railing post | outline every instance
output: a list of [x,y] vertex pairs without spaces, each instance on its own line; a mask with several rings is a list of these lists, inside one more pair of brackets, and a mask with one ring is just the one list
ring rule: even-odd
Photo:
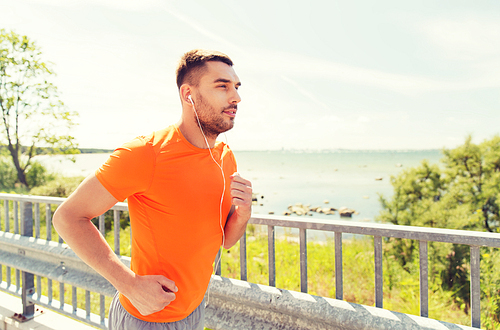
[[[6,200],[4,200],[4,204],[5,222],[5,232],[10,232],[10,226],[9,207],[9,202],[6,198]],[[11,269],[8,265],[6,268],[6,277],[7,287],[10,288],[11,282]],[[2,272],[3,274],[3,269]]]
[[240,239],[240,277],[242,281],[247,281],[247,263],[246,242],[246,232],[245,232]]
[[5,222],[5,232],[9,232],[10,231],[10,227],[9,210],[9,202],[8,200],[4,200],[4,204]]
[[103,214],[99,216],[99,230],[103,237],[105,237],[106,236],[105,231],[105,214]]
[[375,305],[379,308],[383,308],[383,283],[382,254],[382,236],[374,236],[374,252],[375,274]]
[[[0,214],[0,231],[4,230],[1,228],[3,228],[2,223],[2,217]],[[7,200],[4,200],[4,204],[5,206],[5,201]]]
[[[19,217],[19,202],[17,201],[13,201],[13,206],[14,226],[14,233],[16,234],[20,234]],[[21,276],[21,273],[19,269],[15,269],[16,289],[16,291],[19,295],[20,292],[22,296]]]
[[[19,317],[19,321],[23,322],[32,319],[34,316],[35,307],[31,297],[35,291],[34,284],[34,274],[22,271],[22,298],[23,312],[21,316]],[[32,202],[21,202],[21,235],[31,237],[33,236],[33,225]]]
[[419,241],[419,251],[420,267],[419,271],[420,275],[420,316],[424,317],[428,317],[428,241]]
[[114,249],[116,254],[120,256],[120,211],[117,210],[113,210],[114,230]]
[[343,300],[343,271],[342,250],[342,232],[335,232],[335,289],[336,299]]
[[100,324],[103,325],[105,324],[105,296],[101,294],[100,297],[100,306],[99,310],[100,316]]
[[72,312],[75,316],[78,308],[77,305],[77,288],[76,286],[72,286],[72,305],[73,309]]
[[269,278],[269,286],[271,286],[275,287],[276,285],[276,274],[275,253],[275,227],[270,225],[268,227],[268,256]]
[[19,212],[18,208],[18,204],[19,202],[14,200],[13,203],[13,209],[14,227],[14,232],[15,234],[19,234],[19,223],[18,212]]
[[300,264],[301,292],[306,293],[308,292],[308,288],[307,259],[307,240],[306,229],[300,227],[299,232],[300,255]]
[[35,206],[35,238],[40,238],[40,207],[39,203],[36,203]]
[[89,320],[90,320],[91,310],[91,298],[90,291],[86,290],[85,293],[85,303],[86,319]]
[[219,249],[214,262],[215,262],[215,275],[221,276],[221,262],[222,264],[221,255],[221,249],[219,246]]
[[52,239],[52,219],[51,208],[51,204],[47,203],[45,208],[46,212],[46,239],[47,241],[51,241]]
[[471,275],[470,286],[471,296],[471,323],[472,327],[476,328],[480,328],[481,323],[480,318],[481,317],[480,312],[480,250],[479,246],[470,246],[470,261]]

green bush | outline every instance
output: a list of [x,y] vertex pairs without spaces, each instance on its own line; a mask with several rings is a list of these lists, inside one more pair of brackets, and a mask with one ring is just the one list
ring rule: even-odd
[[[494,232],[500,232],[500,136],[496,136],[479,144],[472,143],[471,136],[467,138],[464,144],[454,149],[444,150],[441,166],[429,164],[425,159],[419,166],[404,170],[396,176],[390,177],[394,192],[390,198],[380,197],[382,208],[377,221],[402,225]],[[429,271],[429,278],[433,281],[441,283],[443,291],[449,293],[454,304],[467,314],[470,308],[470,251],[468,246],[429,242],[429,261],[432,266]],[[484,254],[481,267],[489,266],[491,271],[481,272],[481,296],[487,297],[487,304],[482,305],[482,312],[488,314],[488,328],[500,328],[500,299],[496,299],[500,291],[500,274],[496,271],[500,264],[500,256],[498,250]],[[413,262],[418,259],[418,242],[410,240],[390,239],[387,245],[386,253],[398,261],[405,271],[410,273]]]
[[30,192],[31,195],[49,196],[56,197],[67,197],[77,188],[79,184],[83,181],[84,177],[79,176],[75,177],[63,177],[57,176],[52,180],[45,183],[46,184],[31,189]]
[[11,189],[14,187],[17,180],[17,173],[15,168],[12,162],[9,158],[5,157],[0,157],[0,188],[5,189]]
[[49,174],[46,169],[40,162],[34,161],[29,166],[26,171],[26,180],[29,187],[37,187],[43,185],[50,180],[54,179],[54,176]]
[[[8,156],[0,156],[0,188],[5,189],[14,189],[19,181],[17,175],[17,171],[13,163],[11,158]],[[49,174],[46,169],[40,162],[34,161],[28,167],[25,174],[27,182],[30,187],[36,187],[44,184],[53,179],[53,175]]]

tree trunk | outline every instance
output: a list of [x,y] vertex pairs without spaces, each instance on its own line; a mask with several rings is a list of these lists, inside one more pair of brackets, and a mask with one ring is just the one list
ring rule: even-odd
[[20,164],[19,157],[19,153],[14,149],[13,145],[9,143],[9,144],[8,148],[12,157],[14,165],[15,165],[18,177],[19,182],[27,188],[29,188],[26,178],[25,173]]

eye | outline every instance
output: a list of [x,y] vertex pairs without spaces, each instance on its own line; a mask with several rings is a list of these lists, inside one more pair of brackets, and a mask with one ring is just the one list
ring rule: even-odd
[[220,85],[216,87],[222,88],[226,88],[226,85]]

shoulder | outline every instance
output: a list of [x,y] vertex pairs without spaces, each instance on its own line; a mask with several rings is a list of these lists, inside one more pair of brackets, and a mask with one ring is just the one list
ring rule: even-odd
[[180,138],[177,130],[174,124],[166,128],[152,132],[151,134],[139,136],[132,140],[124,144],[120,147],[115,150],[115,152],[121,150],[132,153],[145,156],[158,154],[162,148],[174,142],[177,142]]
[[154,157],[153,147],[154,133],[153,133],[148,136],[139,136],[125,143],[119,147],[115,149],[110,158],[119,158],[123,160],[141,159],[144,160],[153,156]]
[[107,190],[118,200],[123,200],[133,194],[147,191],[154,173],[156,158],[153,147],[154,133],[148,136],[139,136],[130,141],[125,143],[114,151],[95,173],[96,177]]
[[156,153],[158,153],[163,149],[167,148],[172,145],[178,143],[182,141],[182,137],[179,131],[175,125],[171,125],[163,129],[156,131],[151,135],[147,138],[152,137],[148,141],[152,146]]

